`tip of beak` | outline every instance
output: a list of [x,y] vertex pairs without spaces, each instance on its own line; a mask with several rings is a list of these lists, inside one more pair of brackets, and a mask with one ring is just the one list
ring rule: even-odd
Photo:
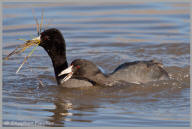
[[68,74],[72,72],[73,65],[71,65],[71,66],[67,68],[60,72],[62,73],[58,74],[58,76],[65,75],[63,74]]
[[70,79],[72,77],[73,73],[74,72],[70,72],[66,77],[61,80],[61,83],[63,83]]
[[40,41],[40,36],[33,38],[32,40],[36,41]]
[[36,45],[34,44],[39,45],[40,43],[40,36],[36,37],[30,40],[27,40],[26,45]]

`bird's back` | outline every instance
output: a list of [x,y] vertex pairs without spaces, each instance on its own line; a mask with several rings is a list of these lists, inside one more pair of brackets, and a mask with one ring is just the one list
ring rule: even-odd
[[111,73],[111,78],[112,78],[129,82],[136,83],[144,83],[152,81],[162,80],[166,80],[169,79],[168,73],[163,69],[162,64],[153,60],[149,60],[151,61],[141,61],[129,62],[122,64],[116,68],[112,74]]

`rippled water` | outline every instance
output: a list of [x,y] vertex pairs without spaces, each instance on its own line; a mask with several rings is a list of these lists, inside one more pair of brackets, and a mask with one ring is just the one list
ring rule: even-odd
[[[120,1],[115,3],[100,2],[92,3],[75,3],[71,2],[59,3],[3,3],[3,58],[15,48],[15,47],[23,42],[16,39],[31,39],[31,36],[37,36],[32,10],[34,8],[34,14],[39,20],[41,17],[41,12],[44,8],[44,28],[57,27],[63,34],[66,41],[68,62],[70,63],[73,59],[82,58],[90,60],[102,67],[106,72],[110,72],[119,65],[127,61],[144,60],[156,59],[162,62],[169,73],[173,80],[156,82],[140,85],[133,85],[129,87],[119,87],[105,88],[97,87],[86,89],[61,89],[57,87],[50,58],[42,48],[38,48],[33,54],[18,74],[15,73],[17,69],[31,49],[19,55],[15,55],[9,61],[3,61],[3,125],[6,126],[190,126],[190,90],[189,64],[190,54],[190,47],[189,38],[190,26],[189,22],[190,18],[190,4],[182,2],[173,3],[171,2],[126,2]],[[38,78],[42,81],[45,86],[41,88]]]

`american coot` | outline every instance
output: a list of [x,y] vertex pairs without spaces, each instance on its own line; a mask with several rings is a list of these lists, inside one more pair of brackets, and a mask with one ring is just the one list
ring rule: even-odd
[[112,81],[113,82],[119,80],[120,80],[133,83],[143,83],[151,81],[160,80],[165,80],[169,78],[167,73],[160,65],[160,64],[154,61],[140,61],[125,63],[116,68],[111,74],[107,75],[103,74],[99,68],[93,63],[87,60],[78,59],[73,61],[71,66],[68,69],[68,65],[66,55],[66,47],[64,38],[59,30],[54,28],[44,30],[38,38],[35,38],[35,40],[40,40],[40,42],[39,46],[43,47],[50,57],[51,58],[55,73],[55,76],[58,84],[64,87],[76,87],[93,86],[94,84],[105,85],[110,85]]
[[121,65],[116,68],[112,73],[107,75],[103,73],[102,72],[95,64],[90,61],[82,59],[75,59],[71,64],[71,66],[64,70],[59,74],[59,76],[64,75],[68,75],[61,81],[66,82],[71,78],[78,78],[86,80],[95,84],[106,86],[113,86],[116,84],[121,84],[122,82],[135,83],[139,84],[142,83],[146,83],[151,81],[164,80],[168,80],[169,78],[168,73],[163,69],[161,64],[153,60],[147,61],[142,61],[128,62]]

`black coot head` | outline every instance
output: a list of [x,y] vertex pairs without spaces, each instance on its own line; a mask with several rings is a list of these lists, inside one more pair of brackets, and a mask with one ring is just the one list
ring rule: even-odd
[[75,78],[87,80],[95,82],[97,81],[96,78],[96,76],[103,74],[102,73],[98,67],[93,63],[90,61],[83,59],[77,59],[73,61],[69,67],[61,72],[60,72],[59,76],[63,75],[67,75],[66,76],[63,80],[64,81],[66,81],[71,78]]
[[54,49],[58,50],[61,49],[62,49],[63,45],[65,48],[65,41],[62,34],[59,30],[55,28],[50,28],[52,29],[48,29],[42,32],[40,36],[40,42],[39,46],[41,46],[47,50]]
[[73,67],[72,71],[73,73],[73,77],[91,78],[95,76],[99,73],[101,73],[101,72],[95,64],[87,60],[81,59],[76,59],[78,60],[74,60],[71,64]]

